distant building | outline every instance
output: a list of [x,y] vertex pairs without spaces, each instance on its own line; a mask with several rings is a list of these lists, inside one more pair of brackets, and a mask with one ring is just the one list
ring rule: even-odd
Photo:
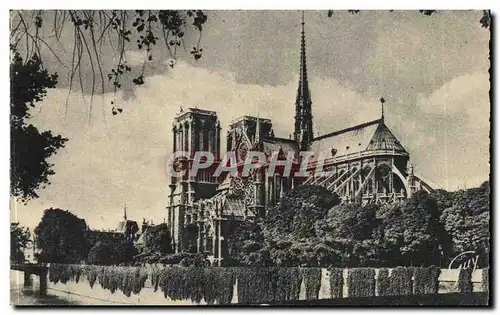
[[93,245],[99,241],[109,241],[113,242],[118,241],[126,241],[137,242],[142,234],[147,231],[150,226],[154,226],[153,222],[147,222],[143,217],[143,222],[140,230],[137,221],[131,220],[128,219],[126,206],[124,206],[124,211],[123,220],[118,223],[116,229],[112,230],[92,230],[89,228],[86,232],[86,238],[89,244]]

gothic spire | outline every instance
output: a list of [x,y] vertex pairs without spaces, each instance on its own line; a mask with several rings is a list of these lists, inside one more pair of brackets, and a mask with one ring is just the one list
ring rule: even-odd
[[255,143],[257,145],[259,145],[260,141],[261,124],[260,121],[260,114],[259,112],[257,119],[256,126]]
[[124,204],[124,217],[123,215],[124,221],[127,221],[127,215],[126,208],[126,204]]
[[384,121],[384,106],[385,100],[383,97],[380,99],[381,105],[381,121]]
[[306,147],[311,142],[313,138],[312,121],[311,98],[308,83],[307,72],[306,55],[304,11],[302,11],[301,34],[300,66],[299,84],[298,87],[295,105],[296,109],[295,118],[295,122],[294,139],[300,143],[301,147]]

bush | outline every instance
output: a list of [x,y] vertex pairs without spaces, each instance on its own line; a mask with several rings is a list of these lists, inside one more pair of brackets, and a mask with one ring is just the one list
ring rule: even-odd
[[208,304],[212,304],[216,301],[220,304],[230,304],[233,296],[234,278],[234,273],[232,269],[216,267],[200,267],[192,266],[187,268],[178,266],[168,266],[164,267],[154,267],[152,273],[152,283],[155,287],[155,291],[159,287],[164,292],[164,296],[176,300],[184,300],[189,299],[198,304],[203,298]]
[[99,241],[89,250],[87,259],[87,263],[93,265],[112,265],[117,263],[117,256],[115,244],[111,242]]
[[306,300],[317,300],[319,297],[319,292],[321,285],[321,268],[310,267],[302,269],[303,278],[305,286],[306,292]]
[[472,279],[472,271],[474,271],[470,268],[461,268],[459,274],[458,284],[459,292],[462,293],[468,293],[473,291]]
[[216,279],[215,292],[215,299],[218,303],[223,305],[226,304],[230,304],[233,299],[233,290],[236,279],[234,272],[232,268],[208,268],[212,270],[215,270],[217,275]]
[[439,268],[435,266],[425,267],[415,268],[414,273],[414,280],[415,294],[437,294],[439,289],[439,276],[441,272]]
[[329,269],[330,277],[329,281],[330,285],[331,293],[331,298],[342,298],[343,296],[343,286],[344,282],[343,275],[343,269],[339,268],[331,268]]
[[386,296],[390,295],[390,291],[389,289],[390,283],[389,276],[389,272],[387,268],[381,268],[379,271],[377,281],[377,295],[380,296]]
[[299,299],[301,282],[302,282],[302,275],[299,268],[295,267],[290,267],[288,268],[277,268],[277,288],[275,296],[275,301],[280,301],[297,300]]
[[238,289],[238,302],[244,304],[251,304],[274,301],[277,277],[275,272],[277,272],[276,268],[234,268],[236,274]]
[[484,268],[482,271],[482,288],[484,292],[489,292],[489,268]]
[[391,276],[389,278],[389,295],[411,295],[413,292],[412,275],[413,277],[413,267],[400,267],[398,266],[392,270]]
[[372,268],[354,268],[349,270],[348,275],[348,296],[351,297],[375,296],[375,270]]

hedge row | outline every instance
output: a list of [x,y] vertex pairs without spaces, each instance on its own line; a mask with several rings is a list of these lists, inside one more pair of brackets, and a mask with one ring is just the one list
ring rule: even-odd
[[439,289],[439,276],[441,271],[438,267],[434,266],[415,268],[414,273],[414,294],[437,294]]
[[330,283],[331,298],[342,298],[343,296],[343,287],[344,283],[343,274],[343,269],[339,268],[330,268],[329,271],[330,277],[329,281]]
[[489,268],[484,268],[482,271],[482,288],[484,292],[489,292]]
[[317,300],[319,297],[319,293],[321,285],[321,268],[315,267],[307,268],[302,269],[303,273],[303,280],[304,278],[306,300]]
[[388,269],[382,267],[379,271],[377,281],[376,291],[378,296],[388,296],[390,295],[389,286],[390,286],[389,273]]
[[352,268],[354,269],[349,269],[347,282],[348,284],[348,297],[364,297],[375,296],[375,269],[371,268]]
[[458,280],[458,284],[459,292],[462,293],[469,293],[473,291],[472,278],[472,274],[473,270],[469,268],[465,268],[465,269],[461,268],[459,273]]
[[301,283],[302,283],[302,274],[300,269],[296,267],[289,268],[277,268],[277,283],[276,287],[278,288],[275,293],[275,301],[280,301],[297,300],[299,299]]
[[304,278],[306,289],[306,295],[308,299],[317,299],[321,283],[321,268],[241,268],[207,267],[153,266],[148,276],[148,268],[142,267],[104,266],[82,265],[69,265],[51,264],[49,271],[49,280],[55,283],[60,282],[65,283],[70,280],[78,282],[83,273],[92,289],[97,280],[102,288],[109,290],[113,293],[119,290],[129,297],[132,293],[137,294],[144,288],[148,277],[155,292],[159,289],[163,292],[165,297],[174,300],[190,300],[199,304],[203,298],[208,304],[229,304],[233,298],[233,289],[237,278],[238,299],[239,303],[250,304],[277,301],[298,300],[302,281]]
[[413,292],[413,286],[412,279],[414,268],[410,267],[397,267],[393,269],[389,278],[389,282],[388,295],[396,296],[399,295],[411,295]]
[[49,280],[54,283],[60,282],[65,284],[69,280],[74,281],[78,283],[83,273],[92,289],[97,279],[102,288],[109,290],[113,293],[118,290],[122,291],[127,296],[131,296],[131,293],[138,294],[144,286],[149,274],[144,268],[138,267],[97,266],[89,265],[75,265],[51,264],[49,268]]
[[[321,283],[321,268],[277,268],[211,267],[153,266],[150,271],[145,267],[74,265],[50,264],[49,273],[49,280],[54,283],[71,281],[80,282],[83,275],[92,288],[97,280],[101,287],[114,293],[118,290],[129,296],[133,293],[137,294],[143,289],[148,278],[155,291],[159,289],[172,300],[184,300],[189,299],[196,303],[204,299],[208,304],[229,304],[233,300],[233,287],[237,282],[238,302],[244,304],[252,304],[268,302],[298,300],[302,281],[304,281],[306,300],[318,300]],[[440,269],[434,266],[420,268],[395,267],[389,276],[389,270],[384,268],[379,269],[377,280],[375,280],[375,268],[359,268],[349,269],[347,283],[349,297],[375,296],[375,290],[378,296],[392,296],[428,294],[438,294]],[[330,280],[331,298],[343,298],[343,268],[329,268]],[[460,269],[458,285],[460,293],[473,292],[471,277],[472,269]],[[489,269],[484,269],[482,274],[483,290],[489,292]]]

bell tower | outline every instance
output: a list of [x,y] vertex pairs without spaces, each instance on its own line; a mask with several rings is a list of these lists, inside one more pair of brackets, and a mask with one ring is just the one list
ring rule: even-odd
[[[194,108],[190,108],[186,110],[181,109],[174,119],[172,131],[173,135],[173,152],[183,151],[187,152],[187,156],[179,158],[180,163],[186,167],[186,173],[181,177],[170,176],[170,191],[167,202],[167,212],[168,224],[172,238],[173,247],[176,253],[181,250],[180,245],[181,233],[185,225],[195,223],[197,219],[195,214],[192,210],[194,202],[201,198],[206,198],[213,195],[219,182],[218,178],[212,176],[212,170],[217,167],[220,160],[220,133],[221,127],[216,112]],[[193,159],[196,151],[207,151],[213,154],[215,162],[211,168],[198,170],[196,175],[188,173],[192,168]]]

